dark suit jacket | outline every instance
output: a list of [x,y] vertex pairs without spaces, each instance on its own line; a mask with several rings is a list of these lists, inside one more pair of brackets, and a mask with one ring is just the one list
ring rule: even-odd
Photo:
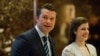
[[[46,56],[44,55],[43,46],[41,40],[38,33],[37,32],[35,28],[31,29],[29,31],[25,32],[18,36],[12,45],[11,56]],[[54,43],[49,35],[50,46],[51,45],[52,56],[54,56]]]

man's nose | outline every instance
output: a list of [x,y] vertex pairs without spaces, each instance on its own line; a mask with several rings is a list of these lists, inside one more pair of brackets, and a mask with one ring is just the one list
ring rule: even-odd
[[47,19],[47,22],[50,23],[52,21],[49,19]]

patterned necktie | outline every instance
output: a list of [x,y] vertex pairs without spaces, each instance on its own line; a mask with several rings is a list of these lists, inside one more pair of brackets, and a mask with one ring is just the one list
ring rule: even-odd
[[49,51],[47,43],[47,37],[43,37],[43,41],[44,43],[43,47],[44,47],[45,56],[49,56]]

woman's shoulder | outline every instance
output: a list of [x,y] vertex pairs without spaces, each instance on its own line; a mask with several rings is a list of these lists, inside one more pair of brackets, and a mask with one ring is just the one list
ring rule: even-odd
[[96,49],[94,45],[87,43],[87,47],[91,49]]
[[65,47],[62,52],[62,56],[66,56],[69,55],[67,56],[74,55],[74,49],[76,49],[72,46],[74,46],[74,43],[72,43],[66,46]]
[[70,44],[66,46],[65,46],[64,50],[71,50],[72,51],[75,47],[75,43],[74,42]]
[[97,56],[97,54],[95,46],[94,46],[91,44],[87,44],[87,46],[90,52],[93,56]]
[[94,48],[95,48],[95,46],[89,43],[87,43],[87,46]]

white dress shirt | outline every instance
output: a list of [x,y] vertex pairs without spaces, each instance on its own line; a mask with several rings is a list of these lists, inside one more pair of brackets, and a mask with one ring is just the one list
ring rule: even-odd
[[47,43],[49,50],[49,56],[52,56],[51,49],[50,42],[48,38],[48,35],[46,35],[39,29],[37,25],[35,25],[36,30],[38,33],[40,37],[42,43],[44,46],[44,43],[42,39],[43,36],[47,36]]

